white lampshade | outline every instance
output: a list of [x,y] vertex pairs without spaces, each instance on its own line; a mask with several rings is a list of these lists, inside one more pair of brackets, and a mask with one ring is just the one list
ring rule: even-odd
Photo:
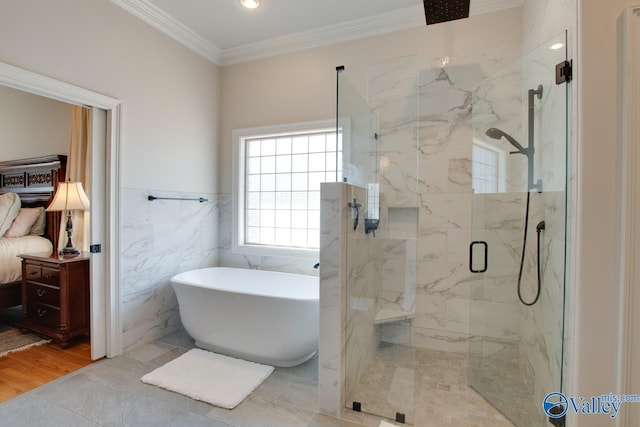
[[82,183],[78,182],[59,182],[52,202],[46,209],[46,211],[60,211],[83,210],[89,210],[90,206],[90,203],[83,189]]

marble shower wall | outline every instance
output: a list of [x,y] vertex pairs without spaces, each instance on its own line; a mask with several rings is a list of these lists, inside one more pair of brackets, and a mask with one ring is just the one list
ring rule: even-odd
[[[140,345],[157,339],[177,329],[180,323],[177,299],[169,281],[174,274],[193,269],[218,265],[218,197],[212,194],[196,194],[124,188],[122,194],[121,275],[121,294],[124,350],[128,351]],[[151,194],[160,197],[189,198],[205,197],[209,202],[202,203],[191,201],[156,200],[152,202],[146,198]]]
[[[377,126],[377,144],[378,160],[378,181],[380,185],[380,227],[374,239],[382,254],[382,290],[378,309],[409,313],[404,320],[379,325],[381,340],[446,351],[467,353],[470,334],[471,301],[478,296],[476,278],[468,272],[468,248],[472,233],[472,143],[473,139],[472,106],[474,88],[481,108],[487,108],[488,119],[514,134],[521,133],[521,117],[522,109],[520,68],[509,69],[482,85],[476,86],[493,73],[513,62],[519,55],[519,46],[507,46],[464,56],[428,59],[411,56],[384,61],[368,68],[366,73],[353,72],[351,76],[367,79],[365,99]],[[489,335],[513,339],[517,334],[517,312],[512,301],[498,300],[497,306],[487,307],[499,311],[485,326]],[[504,200],[496,200],[478,207],[486,217],[498,227],[505,221],[514,221],[520,226],[521,215],[516,204],[514,218],[501,218],[500,205],[512,206],[513,197],[509,196]],[[521,167],[516,167],[508,181],[511,188],[519,188],[523,176]],[[496,273],[497,286],[505,287],[505,271]],[[502,229],[503,238],[510,242],[517,240]]]
[[[415,314],[416,300],[416,244],[418,215],[417,206],[418,159],[417,155],[418,57],[414,55],[381,62],[367,69],[367,102],[375,119],[377,138],[377,145],[369,148],[377,151],[377,174],[372,182],[379,182],[380,200],[380,225],[372,244],[376,251],[381,269],[381,292],[377,307],[378,312],[384,310],[392,316],[411,317]],[[383,340],[393,341],[393,325],[383,324],[379,327]]]
[[[517,336],[517,311],[511,298],[502,296],[500,290],[508,286],[506,277],[513,268],[513,248],[508,244],[503,245],[498,251],[507,257],[506,264],[495,270],[495,278],[489,282],[470,273],[468,267],[468,251],[472,236],[473,221],[487,222],[479,226],[500,234],[506,242],[514,242],[510,228],[520,225],[521,205],[515,203],[512,195],[504,197],[498,195],[488,200],[475,198],[472,192],[472,147],[476,114],[472,108],[484,109],[500,119],[504,126],[521,111],[520,97],[515,85],[520,80],[517,72],[502,73],[494,82],[480,85],[485,79],[514,61],[519,53],[517,47],[504,47],[473,55],[449,58],[445,66],[442,59],[432,59],[428,63],[441,65],[421,69],[419,75],[419,147],[417,267],[416,316],[411,322],[413,344],[418,347],[462,353],[468,352],[470,336],[478,332],[471,329],[471,320],[480,318],[479,313],[492,313],[473,326],[488,336],[510,340]],[[518,128],[516,124],[510,131],[515,133]]]
[[319,373],[318,386],[320,410],[337,416],[375,354],[379,341],[374,322],[381,289],[381,249],[372,237],[364,233],[362,220],[356,229],[353,228],[353,211],[348,205],[353,199],[365,201],[366,189],[342,183],[323,183],[321,193],[321,229],[320,310]]
[[[524,289],[535,289],[537,285],[537,270],[536,225],[544,219],[546,227],[541,234],[541,297],[533,307],[520,306],[519,334],[521,341],[519,349],[521,356],[536,374],[530,378],[533,396],[530,402],[540,402],[548,393],[559,390],[562,380],[563,330],[565,291],[565,270],[567,149],[566,86],[556,86],[554,79],[554,66],[565,58],[564,49],[551,50],[547,47],[556,42],[565,43],[565,35],[561,34],[527,55],[523,62],[523,77],[525,88],[535,87],[540,83],[544,89],[541,100],[536,99],[535,122],[536,166],[534,174],[542,180],[543,194],[532,193],[531,220],[526,254],[527,260],[523,281]],[[545,426],[545,419],[538,414],[528,426]],[[536,413],[533,406],[529,412]]]
[[[373,359],[379,343],[378,333],[374,324],[374,320],[379,310],[379,302],[382,291],[382,263],[383,255],[382,248],[372,236],[364,233],[364,224],[360,220],[356,229],[353,228],[353,210],[347,206],[347,213],[346,260],[347,264],[346,277],[346,334],[349,344],[346,349],[345,356],[345,396],[346,402],[350,402],[349,398],[360,381],[362,375]],[[343,202],[343,206],[353,199],[360,200],[366,200],[366,189],[350,185],[347,192],[348,196],[347,200]]]

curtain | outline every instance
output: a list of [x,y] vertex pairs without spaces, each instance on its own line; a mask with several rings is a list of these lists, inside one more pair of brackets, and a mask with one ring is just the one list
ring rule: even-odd
[[[91,172],[90,151],[89,146],[91,139],[91,109],[78,106],[72,106],[72,115],[70,137],[66,169],[66,181],[81,182],[88,198],[91,200]],[[90,239],[90,211],[73,211],[73,233],[72,237],[76,247],[81,251],[88,251]],[[61,229],[61,235],[65,236],[60,239],[59,250],[66,244],[66,235],[65,230],[66,218],[63,214]]]

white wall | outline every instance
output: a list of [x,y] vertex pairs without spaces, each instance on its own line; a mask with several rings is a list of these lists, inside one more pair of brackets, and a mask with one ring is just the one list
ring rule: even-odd
[[[578,217],[576,286],[575,353],[573,372],[574,393],[587,396],[617,391],[617,363],[619,295],[619,269],[620,215],[620,145],[618,130],[618,83],[616,66],[618,62],[616,24],[622,10],[629,2],[622,0],[599,2],[580,0],[579,5],[579,38],[577,71],[579,79],[578,129],[579,133],[578,164],[578,192],[577,207]],[[580,426],[603,426],[605,418],[584,416],[579,421]]]
[[71,105],[20,91],[11,88],[0,86],[0,143],[1,149],[0,160],[13,160],[57,154],[67,154],[70,136],[71,114]]
[[[122,100],[122,133],[121,276],[122,312],[125,348],[140,345],[173,330],[179,324],[176,298],[167,280],[174,274],[185,269],[216,264],[217,260],[217,206],[216,202],[220,72],[219,68],[133,16],[108,0],[62,0],[56,1],[23,0],[2,2],[0,17],[0,61]],[[146,195],[150,193],[166,196],[203,195],[211,200],[210,204],[185,206],[146,201]]]

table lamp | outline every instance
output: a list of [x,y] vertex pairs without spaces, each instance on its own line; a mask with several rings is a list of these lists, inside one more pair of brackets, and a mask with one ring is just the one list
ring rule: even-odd
[[68,181],[58,183],[53,199],[45,211],[67,211],[67,220],[66,225],[67,241],[66,245],[61,252],[62,256],[77,255],[81,252],[75,246],[72,240],[73,225],[72,216],[72,211],[79,210],[85,211],[90,209],[90,203],[83,189],[82,183]]

